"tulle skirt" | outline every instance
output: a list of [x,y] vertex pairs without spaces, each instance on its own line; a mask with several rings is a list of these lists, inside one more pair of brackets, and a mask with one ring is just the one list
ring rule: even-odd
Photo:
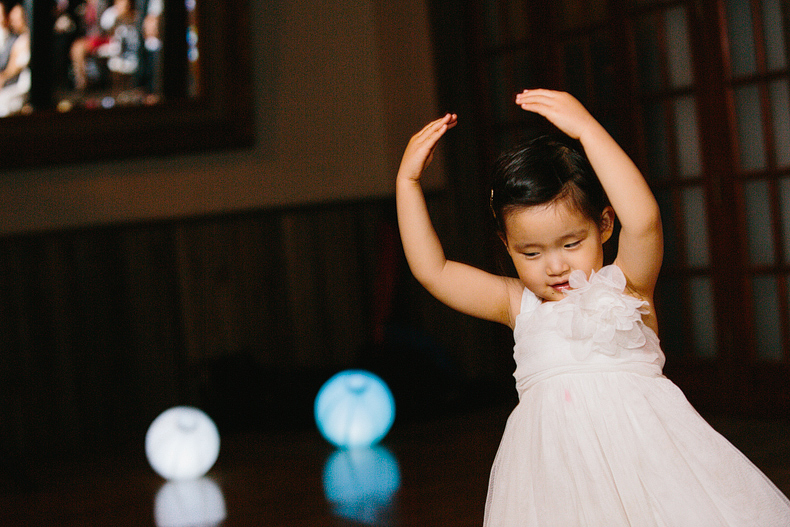
[[579,526],[698,527],[727,526],[790,526],[790,501],[747,458],[714,429],[689,404],[680,390],[669,379],[621,372],[563,374],[541,381],[525,391],[509,419],[491,472],[484,525],[488,527],[550,526],[565,527]]

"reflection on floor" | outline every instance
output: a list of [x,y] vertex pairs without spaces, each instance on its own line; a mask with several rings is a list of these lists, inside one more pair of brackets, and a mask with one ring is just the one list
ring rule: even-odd
[[[116,457],[52,468],[36,487],[25,490],[3,489],[0,502],[4,525],[92,526],[157,525],[179,526],[194,525],[258,525],[270,527],[340,527],[370,525],[393,526],[480,526],[482,519],[488,474],[509,409],[495,408],[437,418],[429,421],[397,424],[382,445],[373,450],[356,453],[336,451],[313,429],[262,433],[241,433],[223,438],[219,460],[205,478],[185,484],[166,483],[148,467],[142,447]],[[711,418],[710,422],[752,459],[786,494],[790,493],[790,423]]]

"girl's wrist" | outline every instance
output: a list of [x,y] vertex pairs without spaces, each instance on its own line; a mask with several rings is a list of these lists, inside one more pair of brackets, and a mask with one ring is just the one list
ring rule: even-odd
[[592,142],[597,138],[601,137],[601,133],[608,135],[608,133],[602,125],[598,121],[591,117],[590,120],[584,128],[580,132],[578,140],[583,146]]
[[396,178],[396,184],[411,185],[419,185],[420,183],[421,174],[416,176],[404,174],[398,174]]

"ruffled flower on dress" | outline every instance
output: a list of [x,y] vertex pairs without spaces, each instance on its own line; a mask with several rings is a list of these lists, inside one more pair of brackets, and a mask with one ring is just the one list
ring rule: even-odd
[[620,269],[613,264],[603,268],[597,273],[593,271],[588,281],[583,271],[577,270],[571,273],[569,283],[571,288],[566,297],[555,306],[555,311],[559,317],[558,328],[568,339],[587,342],[584,346],[574,347],[576,360],[584,360],[594,352],[614,357],[621,349],[634,349],[642,347],[646,341],[645,333],[640,329],[641,315],[649,311],[645,308],[647,302],[625,294],[626,278]]

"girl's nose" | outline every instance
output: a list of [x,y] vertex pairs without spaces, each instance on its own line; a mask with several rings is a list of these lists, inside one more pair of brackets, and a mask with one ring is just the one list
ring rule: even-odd
[[547,265],[547,273],[551,276],[559,276],[570,270],[569,266],[565,260],[556,256],[555,258],[548,258]]

